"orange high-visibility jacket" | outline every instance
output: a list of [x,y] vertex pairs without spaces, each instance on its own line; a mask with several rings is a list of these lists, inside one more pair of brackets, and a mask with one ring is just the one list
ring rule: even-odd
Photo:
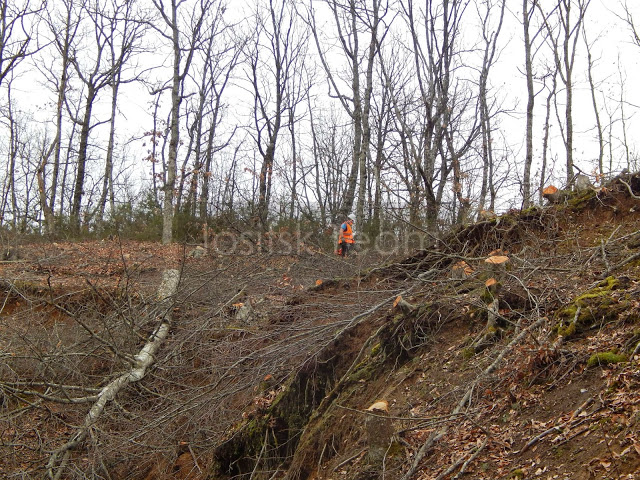
[[339,243],[347,243],[354,244],[353,231],[351,226],[347,221],[341,225],[339,236]]

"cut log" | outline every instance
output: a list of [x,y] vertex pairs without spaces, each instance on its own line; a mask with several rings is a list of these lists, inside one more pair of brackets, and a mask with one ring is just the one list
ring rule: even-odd
[[205,256],[207,252],[207,251],[204,247],[200,246],[196,246],[190,253],[189,251],[188,257],[197,258],[201,258]]
[[366,409],[366,411],[373,412],[382,412],[389,413],[388,401],[384,400],[380,400],[375,402],[372,405]]
[[497,218],[497,216],[494,211],[490,210],[480,210],[478,213],[478,220],[483,221],[493,220],[493,219]]
[[508,256],[499,255],[489,256],[486,260],[485,258],[485,263],[489,269],[489,273],[499,282],[504,276],[510,264],[510,260]]
[[501,288],[501,284],[493,277],[492,277],[485,281],[485,286],[487,290],[491,295],[493,297],[497,296]]
[[492,265],[503,265],[509,262],[509,258],[508,256],[498,255],[488,257],[485,261],[485,263]]
[[591,183],[588,176],[583,174],[578,174],[575,179],[574,188],[576,192],[581,193],[590,190],[596,191],[595,187]]
[[251,303],[247,301],[248,302],[234,304],[235,307],[237,305],[236,309],[235,318],[236,320],[242,322],[247,323],[256,318],[255,312],[252,307]]

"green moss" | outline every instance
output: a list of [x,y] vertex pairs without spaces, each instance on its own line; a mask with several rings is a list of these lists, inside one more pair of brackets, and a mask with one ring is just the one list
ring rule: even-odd
[[609,276],[603,281],[598,284],[598,287],[603,288],[610,290],[617,288],[620,284],[619,280],[612,276]]
[[462,350],[462,356],[464,359],[468,359],[472,358],[475,354],[475,349],[472,347],[467,347]]
[[403,445],[396,441],[393,441],[389,447],[387,454],[389,456],[400,456],[404,454],[405,449]]
[[373,346],[371,350],[370,355],[372,358],[376,356],[380,353],[381,349],[381,346],[380,341]]
[[353,373],[350,375],[349,380],[352,382],[357,382],[366,380],[370,379],[375,371],[375,367],[370,363],[364,362],[359,363],[354,369]]
[[559,311],[556,315],[559,322],[556,328],[558,334],[567,337],[580,333],[593,324],[615,320],[619,314],[629,309],[631,299],[626,296],[617,297],[611,294],[620,287],[620,281],[614,277],[610,276],[595,286],[575,298],[570,305]]
[[572,322],[568,325],[563,327],[564,326],[559,326],[558,329],[558,334],[565,337],[569,337],[575,334],[576,332],[576,324]]
[[520,480],[518,479],[523,479],[525,475],[524,471],[521,469],[516,469],[510,474],[509,478],[511,479],[515,479]]
[[612,352],[603,352],[601,353],[597,353],[591,356],[587,362],[587,367],[593,367],[623,362],[626,362],[628,359],[626,355],[622,355]]
[[567,203],[568,207],[574,210],[578,210],[585,207],[591,199],[592,199],[596,196],[596,192],[592,189],[588,189],[582,192],[573,192],[572,191]]
[[521,215],[528,215],[538,213],[539,209],[540,208],[536,205],[534,205],[530,207],[521,211]]
[[493,301],[495,297],[494,296],[489,290],[485,288],[483,293],[481,294],[480,298],[484,304],[489,304]]

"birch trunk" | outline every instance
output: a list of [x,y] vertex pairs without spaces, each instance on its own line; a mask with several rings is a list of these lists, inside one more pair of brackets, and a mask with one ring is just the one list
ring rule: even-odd
[[82,425],[68,442],[63,445],[52,454],[47,465],[48,478],[56,480],[62,476],[71,450],[77,446],[85,440],[90,430],[97,421],[104,410],[108,402],[114,399],[118,393],[130,384],[143,379],[149,367],[154,363],[157,353],[168,335],[172,323],[171,308],[172,298],[176,294],[180,278],[180,271],[173,269],[163,271],[163,279],[157,293],[157,299],[162,309],[166,312],[158,326],[150,336],[144,346],[134,357],[135,362],[130,370],[121,374],[105,386],[100,392],[96,401],[87,414]]

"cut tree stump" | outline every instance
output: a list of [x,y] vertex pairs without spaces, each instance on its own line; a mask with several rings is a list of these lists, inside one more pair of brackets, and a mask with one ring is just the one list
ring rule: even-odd
[[543,190],[542,195],[549,203],[556,204],[562,203],[566,201],[569,197],[570,193],[564,190],[559,190],[556,186],[550,185]]
[[498,282],[505,277],[506,272],[510,265],[510,260],[508,256],[504,255],[492,255],[487,258],[484,262],[493,278],[495,278]]
[[455,263],[451,268],[450,274],[452,279],[463,280],[471,276],[474,272],[473,268],[466,263],[466,262],[462,260]]
[[365,410],[367,413],[365,421],[365,427],[367,435],[368,449],[367,459],[370,465],[381,465],[392,442],[394,431],[391,418],[389,418],[388,401],[381,400],[376,402]]
[[417,308],[417,306],[410,303],[403,299],[402,295],[398,295],[395,300],[393,304],[393,310],[401,310],[404,315],[408,315],[414,312]]

